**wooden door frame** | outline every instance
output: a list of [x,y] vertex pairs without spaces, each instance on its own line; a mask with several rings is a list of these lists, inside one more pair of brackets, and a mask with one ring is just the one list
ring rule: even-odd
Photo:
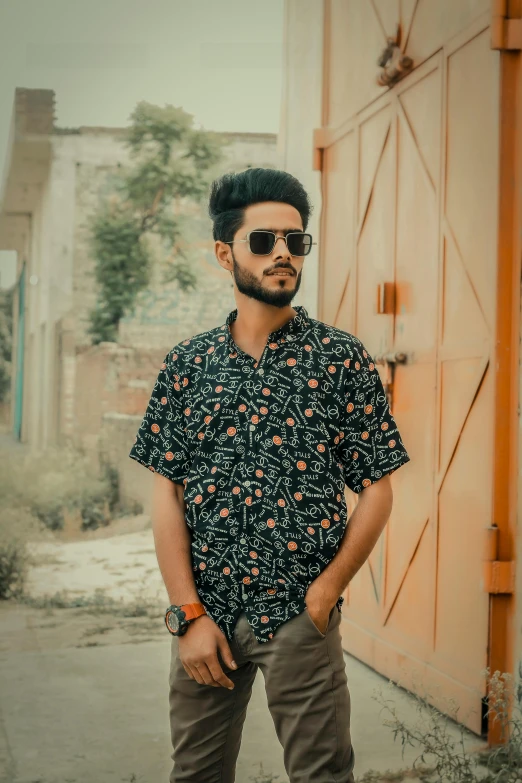
[[[516,673],[515,651],[517,644],[515,621],[516,596],[513,590],[516,552],[517,512],[519,490],[518,463],[519,401],[521,276],[522,264],[522,55],[520,51],[501,50],[500,55],[499,113],[499,161],[497,263],[498,276],[497,288],[494,445],[495,451],[491,524],[497,527],[495,546],[496,552],[491,553],[499,568],[509,575],[508,583],[500,584],[497,588],[506,592],[490,592],[489,635],[488,664],[492,672],[498,671]],[[488,740],[492,745],[500,742],[499,726],[489,721]]]

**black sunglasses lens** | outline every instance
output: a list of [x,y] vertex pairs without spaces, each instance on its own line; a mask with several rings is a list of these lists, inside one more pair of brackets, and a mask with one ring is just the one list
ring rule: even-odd
[[273,233],[266,231],[259,230],[250,232],[250,249],[251,253],[261,255],[267,255],[272,251],[275,240]]
[[311,248],[312,238],[310,234],[302,233],[287,234],[287,240],[288,248],[291,254],[297,256],[305,256],[310,252]]

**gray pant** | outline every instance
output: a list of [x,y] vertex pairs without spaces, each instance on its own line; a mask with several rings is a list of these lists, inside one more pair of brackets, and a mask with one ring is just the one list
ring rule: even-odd
[[354,754],[350,733],[350,700],[340,633],[341,613],[335,605],[330,614],[327,632],[323,635],[313,622],[307,610],[280,626],[270,642],[258,643],[244,613],[239,616],[231,646],[232,654],[238,666],[238,670],[223,669],[236,686],[231,690],[199,684],[187,675],[179,659],[177,637],[172,637],[172,658],[170,676],[170,715],[174,766],[169,783],[233,783],[243,726],[255,676],[259,666],[264,677],[268,704],[278,737],[284,751],[284,764],[291,783],[353,783]]

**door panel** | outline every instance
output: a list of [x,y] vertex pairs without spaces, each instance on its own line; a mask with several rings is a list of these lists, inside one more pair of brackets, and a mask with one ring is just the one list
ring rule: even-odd
[[331,175],[325,185],[325,197],[331,206],[324,217],[325,237],[323,248],[323,260],[325,278],[335,283],[321,290],[320,294],[324,308],[332,323],[337,317],[342,300],[348,296],[349,273],[353,263],[354,231],[354,211],[356,184],[353,178],[346,175],[346,171],[353,171],[355,159],[355,140],[354,133],[347,133],[339,143],[325,152],[325,162]]
[[338,126],[362,107],[384,93],[384,88],[377,85],[374,76],[376,59],[385,46],[385,34],[370,2],[358,0],[331,0],[331,7],[329,31],[330,42],[328,67],[329,79],[325,86],[327,93],[327,113],[326,124],[334,127]]
[[[371,337],[378,350],[384,350],[392,336],[392,322],[388,319],[384,319],[375,313],[374,306],[378,284],[393,278],[393,258],[395,211],[394,193],[396,172],[396,130],[388,115],[388,126],[379,157],[375,157],[375,171],[361,180],[363,186],[370,184],[369,192],[363,194],[359,193],[359,211],[361,218],[356,238],[356,270],[357,282],[356,307],[359,336],[363,341]],[[379,132],[383,131],[380,111],[362,124],[359,136],[359,150],[367,140],[371,146],[378,135],[368,130],[367,126],[377,122]],[[370,157],[362,155],[364,172],[364,159]]]
[[492,200],[496,192],[499,162],[496,148],[491,148],[498,136],[498,69],[494,63],[499,55],[489,49],[489,29],[453,53],[448,59],[447,132],[447,154],[445,210],[446,229],[452,236],[479,305],[483,312],[489,329],[493,329],[495,318],[495,297],[490,294],[495,287],[497,268],[490,260],[495,257],[497,233]]

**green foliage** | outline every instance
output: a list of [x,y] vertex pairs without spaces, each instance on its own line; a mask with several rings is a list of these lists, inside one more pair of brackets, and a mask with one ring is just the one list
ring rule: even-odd
[[62,590],[52,594],[46,594],[42,596],[33,596],[25,594],[21,597],[24,603],[37,609],[50,611],[64,609],[78,609],[81,613],[97,615],[108,615],[113,614],[119,617],[135,618],[136,617],[163,618],[164,614],[163,601],[159,603],[154,598],[138,595],[130,601],[126,601],[122,598],[117,599],[107,595],[103,588],[96,588],[92,595],[71,596],[67,590]]
[[[493,675],[488,668],[484,672],[487,682],[487,707],[486,716],[495,724],[499,724],[502,744],[494,748],[472,752],[467,745],[471,736],[459,720],[459,705],[452,699],[443,699],[447,706],[447,716],[432,705],[429,694],[413,694],[418,718],[415,723],[408,723],[400,718],[393,698],[386,698],[382,692],[374,697],[389,715],[383,722],[393,730],[394,739],[400,738],[403,751],[408,746],[420,748],[420,752],[411,769],[416,772],[419,779],[428,783],[511,783],[522,782],[522,667],[519,663],[519,679],[516,686],[512,674],[496,671]],[[458,724],[453,728],[448,716]],[[395,684],[390,681],[389,688],[395,690]]]
[[0,600],[6,600],[11,598],[15,598],[22,594],[26,575],[26,558],[25,545],[20,540],[10,540],[0,545]]
[[187,239],[190,229],[190,210],[186,205],[197,204],[207,192],[211,179],[216,175],[216,166],[221,162],[225,140],[218,134],[193,128],[193,117],[181,108],[168,105],[162,108],[143,101],[138,104],[132,114],[126,140],[131,162],[114,183],[114,193],[102,200],[90,226],[92,252],[95,258],[95,277],[98,288],[98,301],[90,316],[90,332],[93,343],[116,340],[120,319],[132,311],[138,293],[147,287],[156,255],[160,253],[165,266],[164,281],[175,281],[184,292],[195,289],[197,280],[191,262],[193,257]]
[[94,529],[108,524],[119,506],[118,472],[102,463],[100,470],[85,454],[71,448],[48,449],[45,454],[36,455],[32,453],[16,455],[6,453],[0,457],[0,490],[3,512],[29,516],[51,530],[64,529],[66,519],[77,520],[78,530]]
[[96,306],[91,313],[91,325],[90,330],[94,343],[105,341],[116,341],[119,321],[132,307],[137,293],[145,287],[149,280],[151,257],[143,238],[140,221],[127,206],[119,202],[108,205],[107,211],[100,211],[94,217],[92,224],[92,249],[96,259],[96,278],[99,294]]
[[8,395],[11,383],[11,363],[12,341],[13,319],[12,314],[14,291],[14,287],[7,291],[0,291],[0,402],[4,401]]
[[3,501],[0,510],[0,600],[6,600],[20,597],[23,593],[26,579],[29,560],[26,544],[28,537],[35,533],[35,520],[26,510],[7,507]]

